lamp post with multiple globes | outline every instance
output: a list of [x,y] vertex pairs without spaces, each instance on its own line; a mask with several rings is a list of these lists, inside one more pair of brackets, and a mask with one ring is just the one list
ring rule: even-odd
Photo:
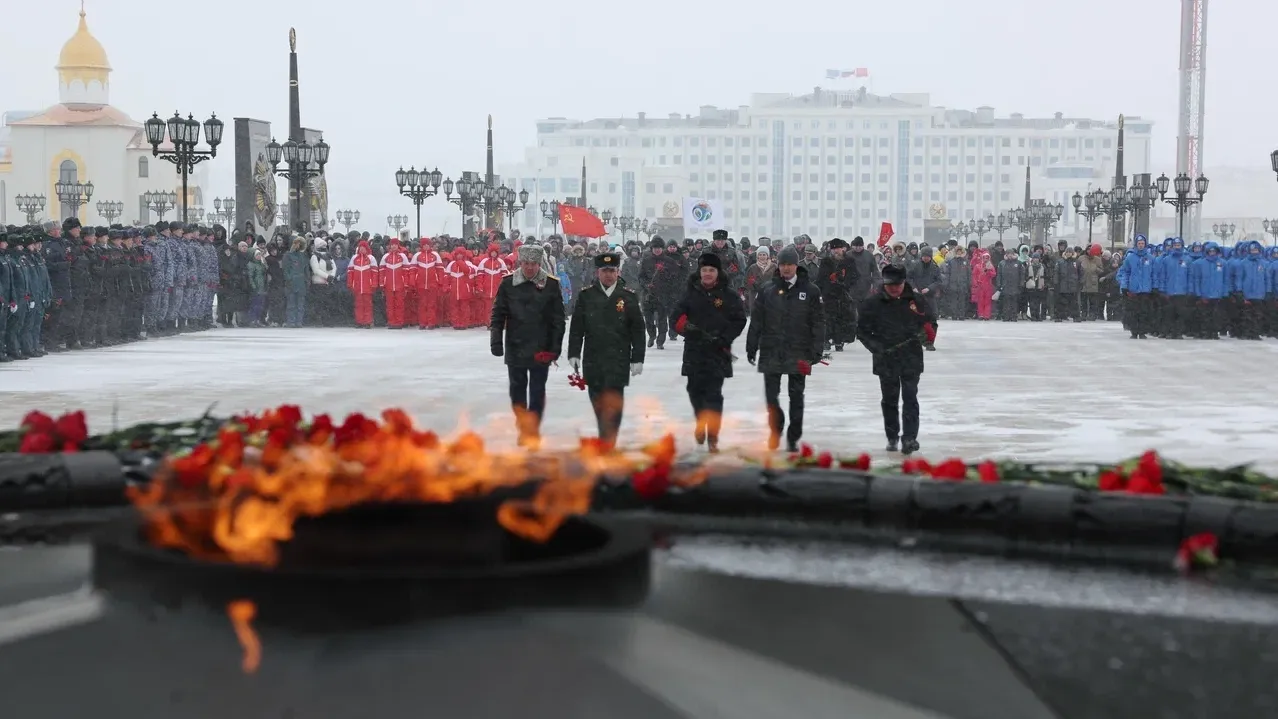
[[14,197],[18,210],[26,215],[28,224],[34,224],[38,216],[44,209],[46,205],[46,197],[43,195],[27,195],[21,194]]
[[[159,118],[157,112],[144,123],[147,140],[151,144],[153,155],[173,164],[181,178],[182,198],[182,223],[188,222],[189,200],[188,182],[190,174],[199,163],[215,157],[223,135],[224,123],[214,114],[203,123],[204,133],[209,146],[208,150],[199,150],[201,124],[190,115],[185,120],[177,112],[166,122]],[[174,150],[161,151],[160,145],[164,142],[166,131]]]

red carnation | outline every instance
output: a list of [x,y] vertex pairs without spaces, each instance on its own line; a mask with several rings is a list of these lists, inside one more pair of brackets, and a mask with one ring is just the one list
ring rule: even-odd
[[669,465],[658,463],[650,466],[633,474],[631,480],[632,486],[636,494],[645,499],[650,500],[658,499],[668,491],[670,484]]
[[1196,567],[1213,566],[1219,562],[1218,551],[1219,541],[1215,534],[1209,533],[1199,533],[1186,538],[1182,543],[1173,561],[1173,566],[1183,572],[1187,572]]
[[1122,473],[1112,470],[1101,472],[1098,482],[1098,488],[1102,491],[1122,491],[1126,486],[1126,479]]
[[982,461],[978,466],[978,471],[981,483],[997,483],[1001,480],[999,469],[996,463],[990,460]]
[[64,444],[74,444],[77,448],[88,438],[88,432],[85,414],[82,410],[64,414],[54,422],[54,432]]
[[19,452],[26,454],[40,454],[51,453],[55,451],[56,443],[52,434],[40,432],[27,432],[22,438],[20,445]]
[[799,458],[804,459],[810,459],[814,454],[814,450],[812,446],[806,443],[802,443],[800,446]]
[[931,474],[932,478],[942,480],[962,481],[966,478],[967,468],[965,464],[962,460],[955,458],[951,458],[931,468]]
[[56,429],[56,423],[53,418],[39,411],[31,411],[25,415],[20,425],[21,429],[28,433],[32,432],[48,434],[54,433]]
[[853,469],[861,471],[868,471],[871,466],[871,459],[870,455],[866,453],[862,453],[854,459],[846,460],[840,460],[839,464],[840,468],[847,469]]
[[828,469],[832,467],[834,462],[833,455],[827,451],[823,451],[816,457],[816,466],[824,469]]

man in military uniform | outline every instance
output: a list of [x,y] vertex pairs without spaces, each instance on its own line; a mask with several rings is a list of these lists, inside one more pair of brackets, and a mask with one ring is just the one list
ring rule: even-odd
[[[53,352],[65,351],[70,333],[67,318],[67,305],[71,296],[70,273],[70,249],[67,243],[77,243],[81,231],[79,220],[69,217],[61,226],[50,220],[44,224],[44,237],[41,256],[49,275],[52,298],[43,332],[47,350]],[[64,241],[62,234],[68,236]]]
[[91,282],[92,249],[94,233],[91,227],[80,229],[78,236],[68,247],[70,260],[69,269],[70,292],[62,322],[65,328],[65,339],[68,349],[82,349],[92,340],[85,321],[85,313],[92,311],[86,304]]
[[12,293],[14,267],[9,251],[9,237],[5,228],[0,225],[0,363],[7,363],[13,360],[7,350],[7,327],[11,316],[16,308]]
[[620,254],[608,252],[597,255],[594,260],[597,281],[580,292],[570,324],[568,355],[570,364],[576,372],[582,372],[596,417],[600,438],[607,447],[615,445],[624,410],[624,390],[631,376],[641,375],[645,354],[645,325],[638,296],[619,281]]
[[42,331],[47,315],[52,304],[52,291],[42,252],[43,231],[33,228],[33,234],[27,238],[28,256],[31,290],[34,307],[30,309],[27,320],[24,326],[25,344],[32,356],[44,356],[48,354],[43,346]]
[[148,282],[150,289],[145,310],[145,329],[149,336],[160,336],[166,333],[167,327],[164,323],[167,317],[168,305],[173,285],[169,247],[165,238],[159,235],[153,227],[147,227],[143,229],[142,248],[150,259]]
[[26,257],[25,238],[18,236],[10,238],[8,253],[11,263],[11,269],[7,310],[10,314],[5,333],[4,342],[7,354],[14,359],[29,359],[33,354],[26,351],[23,332],[29,311],[33,309],[35,304],[30,293],[30,267]]

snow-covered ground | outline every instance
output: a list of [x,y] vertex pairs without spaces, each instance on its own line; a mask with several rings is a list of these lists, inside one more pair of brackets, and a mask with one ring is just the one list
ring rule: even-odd
[[[1183,461],[1214,464],[1250,462],[1278,471],[1278,408],[1265,377],[1278,358],[1278,342],[1133,341],[1115,324],[966,323],[944,323],[937,353],[929,353],[921,390],[923,456],[1000,457],[1024,460],[1116,460],[1153,447]],[[514,441],[504,365],[490,354],[485,330],[222,329],[100,350],[63,354],[0,366],[0,426],[14,427],[26,411],[87,410],[94,432],[147,420],[173,420],[199,414],[213,404],[221,415],[284,403],[301,404],[306,411],[340,414],[403,406],[424,425],[446,433],[463,423],[502,445]],[[866,350],[855,344],[815,371],[808,383],[805,441],[841,452],[884,454],[878,389]],[[672,343],[663,351],[650,350],[644,372],[628,390],[623,437],[637,441],[674,430],[683,447],[691,449],[691,415],[680,374],[681,343]],[[759,448],[766,434],[761,378],[741,357],[727,386],[724,444]],[[544,434],[565,444],[595,430],[586,394],[568,385],[566,362],[552,370]]]

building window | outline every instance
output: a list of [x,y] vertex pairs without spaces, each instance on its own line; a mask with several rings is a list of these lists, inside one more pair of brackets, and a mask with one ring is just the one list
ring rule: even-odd
[[819,156],[814,155],[809,157],[809,164],[814,165],[820,165],[820,160]]
[[619,157],[611,157],[610,160],[610,166],[617,167],[619,166]]
[[722,164],[728,165],[732,165],[734,157],[731,155],[724,155]]
[[873,180],[871,174],[867,173],[861,173],[861,183],[869,183]]
[[792,158],[792,164],[797,165],[802,165],[802,156],[794,155]]
[[845,173],[843,176],[843,182],[847,183],[851,183],[855,182],[855,173]]
[[1010,174],[1005,173],[1000,175],[1000,182],[1005,183],[1010,183]]
[[617,185],[614,181],[613,183],[609,183],[608,188],[608,194],[612,195],[617,193]]
[[138,178],[149,178],[149,158],[144,156],[138,158]]
[[662,190],[664,194],[669,195],[673,194],[674,190],[674,186],[673,183],[663,183]]
[[792,201],[802,201],[802,193],[798,190],[794,190],[792,193]]
[[814,184],[819,182],[819,173],[810,173],[808,177],[808,181]]
[[965,176],[965,183],[974,183],[976,177],[974,173],[967,173]]
[[[648,194],[656,194],[656,183],[646,183],[645,188],[645,192]],[[696,180],[694,176],[691,180],[695,182]]]
[[957,173],[949,173],[947,176],[947,181],[950,183],[956,183],[959,181],[959,177]]
[[[758,201],[767,201],[767,195],[766,191],[758,191],[756,196]],[[763,211],[761,207],[760,209],[761,213]]]
[[792,182],[797,183],[802,183],[802,173],[792,173]]
[[556,180],[552,178],[542,178],[539,180],[538,191],[542,194],[554,194],[556,190]]

